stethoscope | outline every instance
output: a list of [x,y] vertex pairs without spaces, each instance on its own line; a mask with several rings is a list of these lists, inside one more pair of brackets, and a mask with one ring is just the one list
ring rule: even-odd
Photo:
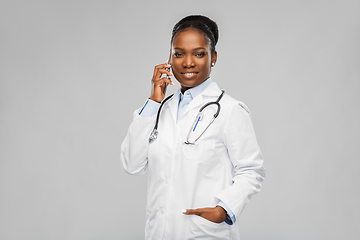
[[[194,145],[200,138],[214,121],[217,117],[219,114],[221,107],[219,102],[223,96],[225,92],[223,89],[221,94],[216,101],[212,102],[209,102],[202,106],[199,111],[192,126],[189,131],[187,138],[184,144],[187,144]],[[197,138],[192,142],[189,141],[189,139],[191,132],[194,132],[200,120],[201,121],[203,117],[203,110],[207,107],[214,104],[217,106],[217,110],[213,117],[207,126]],[[149,143],[150,143],[154,142],[157,138],[158,132],[158,126],[161,110],[165,102],[169,100],[174,94],[171,94],[171,95],[164,99],[161,104],[159,108],[157,113],[156,122],[154,128],[151,133],[149,139]]]

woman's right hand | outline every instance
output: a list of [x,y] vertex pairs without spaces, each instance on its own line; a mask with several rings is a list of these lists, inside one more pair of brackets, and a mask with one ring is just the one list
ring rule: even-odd
[[[155,66],[154,72],[152,80],[152,86],[150,99],[154,101],[159,103],[164,99],[166,91],[166,88],[168,84],[173,85],[173,84],[169,76],[172,76],[172,74],[170,71],[171,64],[170,66],[167,60],[166,64],[162,64]],[[165,77],[161,78],[162,74],[167,74],[168,76],[169,77]]]

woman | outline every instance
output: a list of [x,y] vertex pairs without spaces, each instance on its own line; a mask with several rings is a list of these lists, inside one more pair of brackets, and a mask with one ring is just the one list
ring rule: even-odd
[[[142,174],[148,171],[148,188],[145,239],[240,239],[237,219],[251,196],[259,191],[265,174],[261,152],[258,146],[247,106],[223,93],[210,77],[211,68],[215,66],[217,58],[215,47],[218,39],[218,29],[216,23],[204,16],[188,16],[178,22],[174,27],[172,35],[170,61],[156,66],[153,74],[151,95],[142,108],[135,111],[133,120],[121,148],[121,157],[125,170],[131,174]],[[175,78],[181,84],[181,89],[163,103],[167,85],[172,84],[171,77]],[[207,103],[216,101],[202,110],[200,115],[198,110]],[[159,114],[157,129],[153,131],[158,114]],[[220,104],[219,115],[213,120]],[[159,107],[161,110],[157,115]]]

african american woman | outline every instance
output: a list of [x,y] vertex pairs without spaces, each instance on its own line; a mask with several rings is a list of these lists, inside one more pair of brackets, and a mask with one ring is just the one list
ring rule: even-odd
[[[218,28],[215,22],[205,16],[193,15],[182,19],[173,27],[170,60],[155,67],[152,79],[151,92],[143,107],[135,111],[131,125],[121,147],[121,159],[126,172],[130,174],[141,174],[148,173],[148,183],[145,238],[150,239],[180,240],[187,239],[240,239],[237,219],[252,195],[260,191],[265,174],[262,155],[256,139],[248,108],[241,102],[224,93],[210,76],[211,70],[216,64],[217,58],[216,46],[218,39]],[[176,93],[165,98],[167,86],[173,84],[171,79],[176,79],[181,87]]]

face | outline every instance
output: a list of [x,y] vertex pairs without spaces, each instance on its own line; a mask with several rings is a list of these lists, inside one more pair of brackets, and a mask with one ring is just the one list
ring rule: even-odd
[[177,33],[173,41],[171,53],[171,58],[170,62],[172,66],[172,70],[175,78],[177,79],[181,86],[181,91],[183,92],[190,88],[194,87],[200,84],[206,80],[210,76],[211,68],[211,64],[216,62],[217,54],[215,50],[213,54],[211,54],[210,46],[205,35],[197,29],[189,28],[181,31],[182,32]]

